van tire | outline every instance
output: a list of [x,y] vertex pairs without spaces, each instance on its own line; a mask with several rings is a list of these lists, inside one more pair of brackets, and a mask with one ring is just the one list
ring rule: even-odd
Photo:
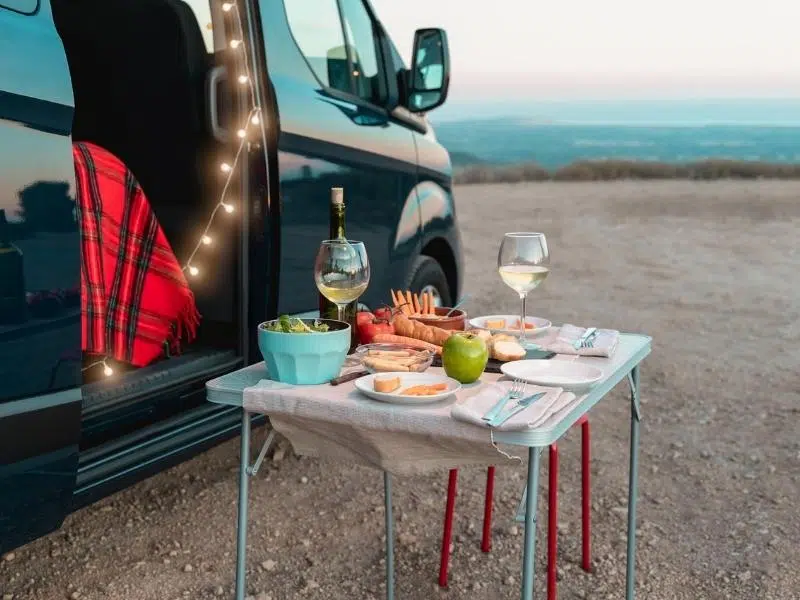
[[413,263],[407,280],[406,289],[410,290],[414,293],[418,293],[427,287],[432,287],[438,292],[442,306],[452,306],[452,299],[448,283],[447,278],[440,264],[430,256],[421,255],[416,257]]

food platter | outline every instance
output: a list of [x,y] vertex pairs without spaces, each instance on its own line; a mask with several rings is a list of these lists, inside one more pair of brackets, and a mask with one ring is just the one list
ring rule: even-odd
[[[520,335],[520,330],[519,325],[520,315],[489,315],[474,318],[469,321],[470,326],[477,329],[485,329],[491,331],[492,334],[503,333],[501,334]],[[529,336],[535,336],[549,329],[552,325],[551,321],[543,318],[533,316],[529,316],[525,318],[526,324],[526,334]]]
[[[452,396],[461,388],[461,384],[452,378],[432,373],[419,373],[397,372],[395,373],[377,373],[364,376],[354,381],[356,389],[372,399],[388,403],[404,405],[410,405],[427,404],[440,401]],[[399,378],[399,384],[393,391],[383,392],[375,390],[375,379],[388,380],[395,378]],[[404,393],[417,386],[442,386],[443,390],[425,395],[415,395]]]

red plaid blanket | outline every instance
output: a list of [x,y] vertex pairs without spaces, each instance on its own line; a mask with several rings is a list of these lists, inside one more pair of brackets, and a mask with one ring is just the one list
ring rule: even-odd
[[178,352],[181,339],[193,340],[200,317],[189,286],[166,238],[142,190],[133,175],[122,162],[109,152],[91,143],[73,143],[77,193],[77,202],[82,244],[81,273],[82,345],[85,353],[105,356],[137,366],[145,366],[160,357],[166,348]]

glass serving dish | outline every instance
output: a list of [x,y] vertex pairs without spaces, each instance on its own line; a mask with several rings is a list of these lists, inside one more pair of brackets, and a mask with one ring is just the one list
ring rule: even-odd
[[358,346],[354,354],[363,368],[371,373],[386,372],[423,372],[429,368],[433,361],[434,355],[432,351],[415,348],[401,344],[373,343]]

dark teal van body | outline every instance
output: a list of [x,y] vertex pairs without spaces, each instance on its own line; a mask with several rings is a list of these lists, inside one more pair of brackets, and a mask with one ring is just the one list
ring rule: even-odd
[[[0,553],[57,529],[68,513],[237,435],[239,414],[234,410],[205,403],[204,381],[260,359],[254,336],[258,322],[282,313],[298,314],[316,310],[317,294],[311,271],[318,242],[327,236],[330,187],[344,187],[348,237],[365,241],[374,275],[363,303],[373,307],[387,301],[389,288],[432,291],[445,305],[460,296],[461,250],[452,191],[451,163],[423,114],[445,101],[450,73],[446,35],[436,28],[417,32],[413,65],[407,68],[367,0],[239,0],[235,11],[225,11],[217,0],[0,0],[0,212],[0,398]],[[198,341],[181,355],[107,378],[97,375],[81,355],[79,238],[71,141],[90,140],[118,155],[137,176],[179,260],[188,254],[220,193],[219,163],[238,145],[233,131],[244,102],[232,71],[237,68],[236,52],[249,52],[263,109],[265,135],[251,143],[231,188],[240,210],[216,231],[213,251],[202,256],[204,275],[192,284],[203,319]],[[241,38],[246,42],[235,51],[229,41]],[[241,31],[230,13],[242,15]]]

